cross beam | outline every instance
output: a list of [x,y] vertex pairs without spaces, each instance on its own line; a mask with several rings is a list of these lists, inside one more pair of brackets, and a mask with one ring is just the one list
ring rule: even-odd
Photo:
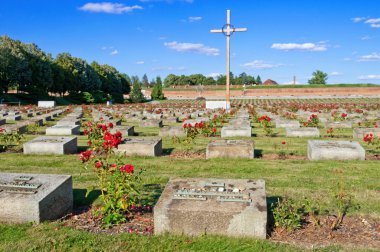
[[230,39],[231,35],[235,32],[245,32],[249,29],[245,28],[235,28],[232,24],[231,26],[230,17],[230,10],[227,10],[227,18],[226,23],[223,27],[222,29],[213,29],[209,31],[212,33],[223,33],[226,37],[227,41],[226,54],[226,94],[227,107],[230,101]]

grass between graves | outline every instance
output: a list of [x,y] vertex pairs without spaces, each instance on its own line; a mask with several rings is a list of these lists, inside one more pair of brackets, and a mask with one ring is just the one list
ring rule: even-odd
[[[265,179],[266,185],[268,204],[275,201],[280,197],[290,197],[301,201],[305,196],[320,203],[323,209],[334,211],[333,193],[338,189],[338,185],[342,185],[346,191],[353,194],[355,202],[360,204],[361,208],[351,213],[352,215],[369,216],[376,218],[380,218],[380,184],[379,161],[374,160],[358,161],[311,161],[299,159],[269,160],[256,158],[252,160],[240,159],[215,159],[209,160],[197,158],[174,158],[169,155],[177,152],[204,153],[210,138],[196,138],[196,143],[188,145],[175,142],[170,138],[163,138],[164,157],[125,157],[125,163],[130,163],[145,170],[144,175],[144,183],[159,183],[162,189],[171,177],[237,178]],[[0,225],[0,251],[62,251],[66,250],[81,251],[225,251],[301,251],[305,250],[286,245],[252,239],[239,239],[214,236],[191,237],[177,236],[140,236],[132,234],[108,235],[99,235],[63,227],[56,222],[39,225]],[[7,172],[44,173],[53,174],[69,174],[73,176],[75,205],[86,205],[94,200],[94,204],[99,204],[99,199],[86,198],[84,192],[96,185],[96,179],[91,170],[80,169],[81,165],[77,155],[56,156],[48,155],[24,155],[20,153],[0,153],[0,172]],[[275,129],[276,136],[271,138],[265,137],[261,129],[253,127],[256,155],[276,154],[280,151],[285,151],[288,156],[293,155],[306,156],[307,139],[298,138],[286,138],[284,131]],[[144,128],[136,127],[135,130],[139,136],[154,136],[158,134],[158,128]],[[352,140],[352,129],[343,129],[338,132],[339,140]],[[85,136],[79,136],[78,143],[80,149],[84,151],[87,142]],[[320,251],[338,251],[342,247],[327,247]],[[361,142],[366,149],[367,153],[376,153],[376,150],[369,148]],[[29,140],[37,136],[26,135],[23,141]],[[43,133],[46,127],[40,127],[39,132]],[[322,136],[325,130],[321,129]],[[280,143],[286,141],[285,145]]]

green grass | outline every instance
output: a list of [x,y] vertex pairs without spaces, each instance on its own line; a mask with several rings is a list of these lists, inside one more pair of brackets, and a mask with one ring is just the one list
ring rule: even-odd
[[[288,196],[300,201],[305,197],[319,202],[323,209],[334,210],[336,207],[332,199],[332,195],[338,188],[337,184],[342,183],[347,191],[353,194],[355,202],[360,204],[361,208],[349,214],[380,218],[380,195],[377,191],[380,187],[379,161],[314,161],[285,159],[287,160],[241,159],[188,159],[172,158],[167,154],[178,152],[188,151],[193,152],[205,152],[209,138],[199,137],[194,143],[187,145],[174,142],[169,138],[163,138],[164,157],[124,157],[124,161],[144,170],[143,183],[158,183],[163,188],[169,179],[178,177],[235,178],[264,179],[266,183],[266,190],[269,204],[275,198]],[[141,236],[128,234],[112,235],[99,235],[64,227],[58,222],[52,222],[39,225],[10,225],[0,224],[0,251],[155,251],[304,251],[304,249],[271,242],[252,239],[242,239],[213,236],[190,237],[169,235],[163,236]],[[52,155],[24,155],[20,153],[0,153],[0,172],[7,172],[44,173],[53,174],[69,174],[73,176],[74,200],[76,205],[82,205],[89,201],[84,198],[83,190],[96,185],[96,178],[91,170],[83,170],[77,155],[56,156]],[[306,156],[306,139],[298,138],[286,138],[284,130],[275,129],[276,137],[267,138],[262,130],[255,123],[252,132],[254,136],[256,154],[276,154],[283,149],[288,154]],[[158,134],[158,128],[142,128],[135,124],[135,131],[141,136],[152,136]],[[352,140],[352,129],[344,129],[339,132],[339,140],[345,139]],[[80,150],[85,149],[87,140],[84,136],[79,136],[78,143]],[[360,140],[367,153],[379,153],[374,149],[369,147]],[[343,247],[328,247],[319,251],[339,251]],[[23,141],[27,141],[37,136],[25,135]],[[43,133],[46,127],[39,127],[39,132]],[[93,204],[100,203],[98,198]],[[280,143],[285,140],[286,146]],[[320,133],[324,135],[324,128]]]

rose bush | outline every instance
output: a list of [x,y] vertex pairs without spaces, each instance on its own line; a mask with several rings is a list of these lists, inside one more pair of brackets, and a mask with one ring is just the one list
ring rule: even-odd
[[142,170],[136,173],[135,168],[132,164],[124,164],[120,156],[114,156],[114,150],[121,143],[122,135],[118,130],[114,135],[110,131],[113,127],[112,123],[101,123],[87,122],[84,134],[88,136],[88,144],[91,149],[80,153],[80,158],[86,169],[93,169],[98,179],[98,185],[101,191],[101,196],[103,203],[98,213],[102,215],[103,224],[107,225],[118,224],[127,220],[126,215],[135,204],[141,179],[140,177]]

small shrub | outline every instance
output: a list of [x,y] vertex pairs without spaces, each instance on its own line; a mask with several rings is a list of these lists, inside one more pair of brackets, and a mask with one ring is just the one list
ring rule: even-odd
[[302,219],[303,215],[303,210],[299,208],[299,206],[291,199],[282,199],[284,200],[279,200],[273,210],[273,214],[275,222],[275,227],[286,228],[288,231],[292,231],[301,228]]

